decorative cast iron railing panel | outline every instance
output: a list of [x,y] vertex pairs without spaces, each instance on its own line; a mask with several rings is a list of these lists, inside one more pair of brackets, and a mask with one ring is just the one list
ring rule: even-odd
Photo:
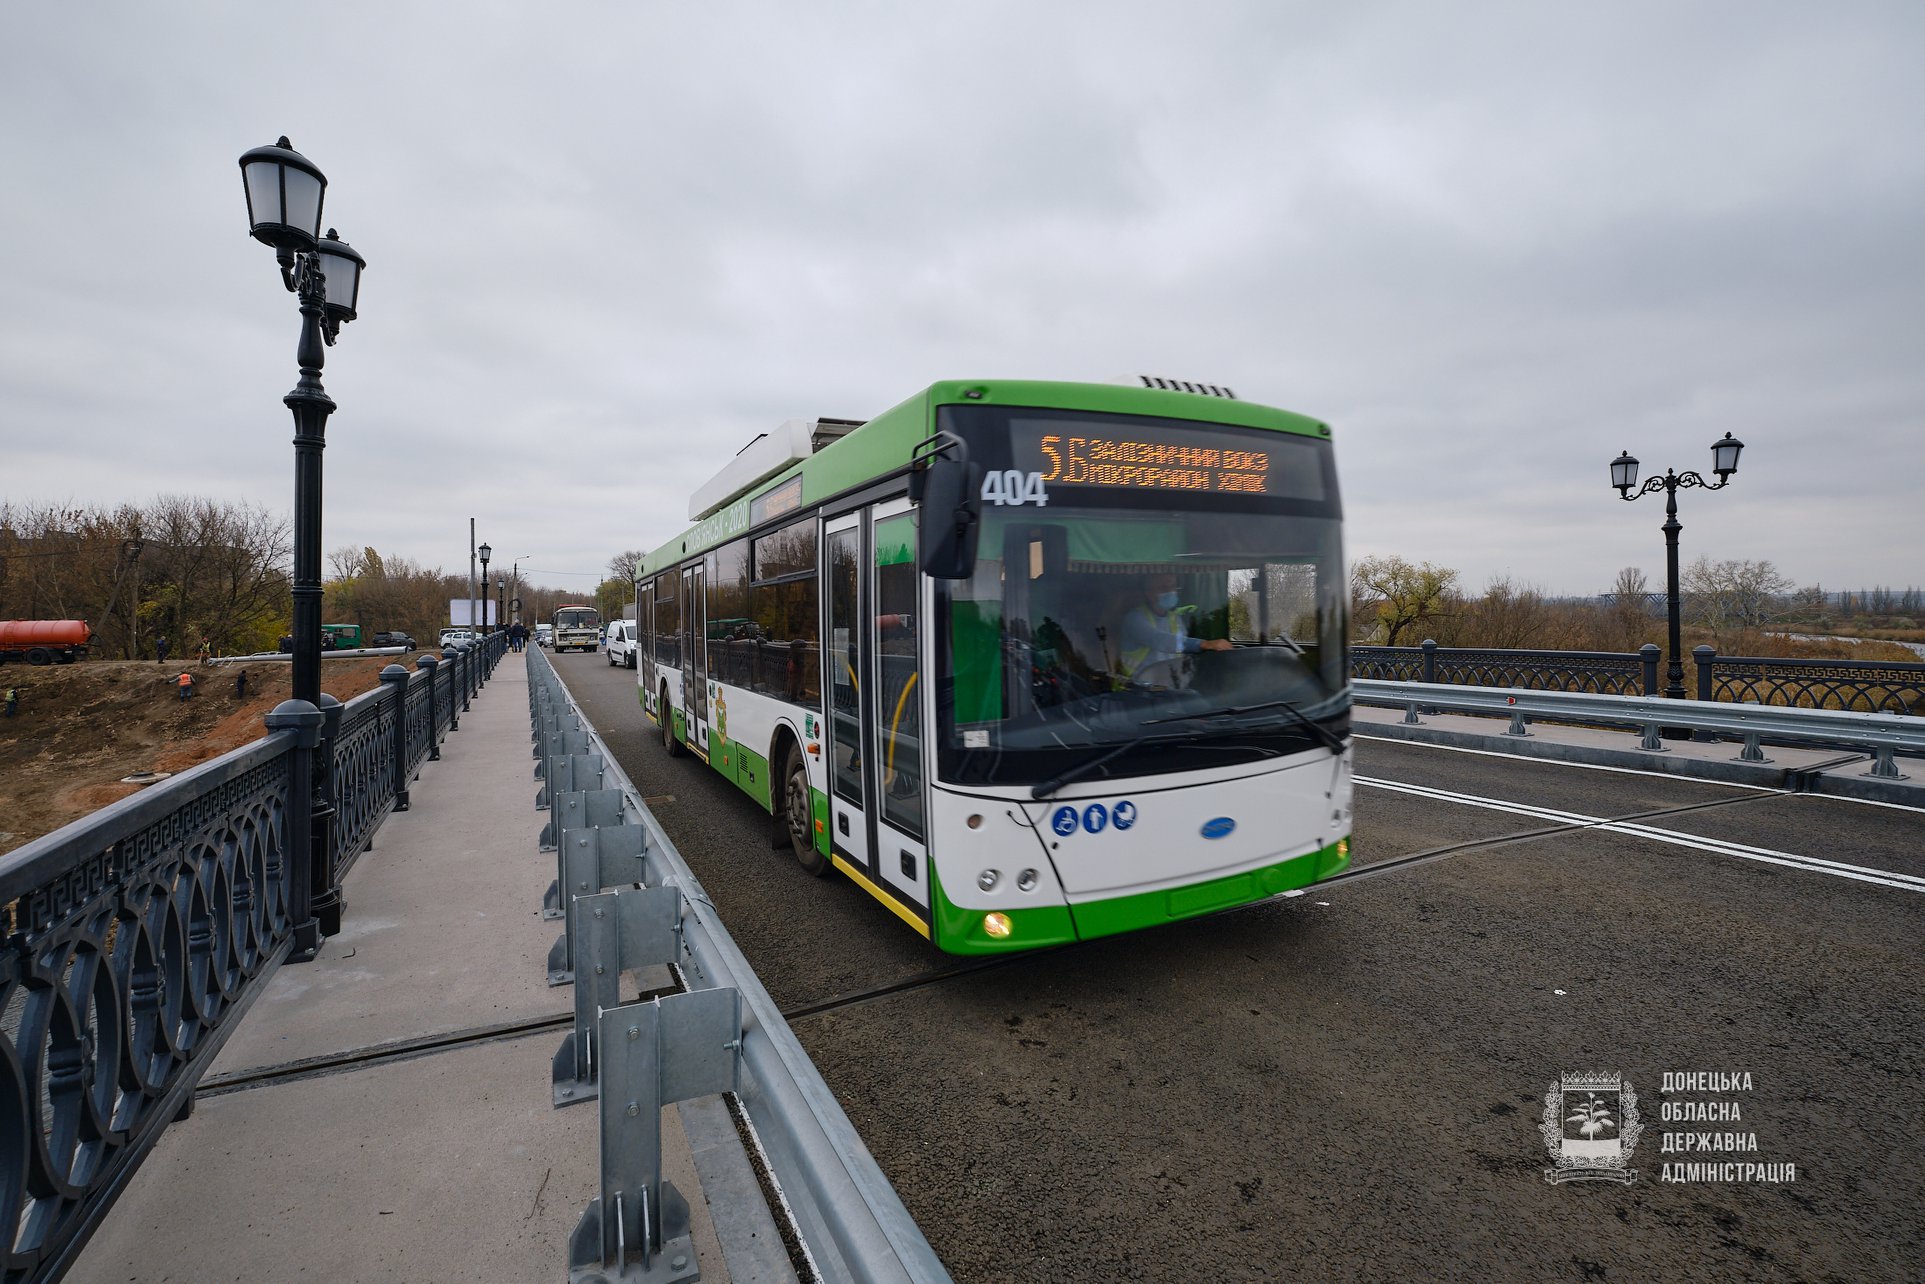
[[424,672],[418,671],[409,680],[406,697],[406,724],[407,774],[411,780],[416,776],[422,763],[428,758],[434,731],[429,709],[431,678]]
[[372,839],[373,832],[393,805],[395,799],[393,762],[395,725],[392,694],[384,688],[358,696],[343,709],[340,729],[333,745],[332,782],[337,819],[334,831],[336,848],[334,868],[337,879],[343,876]]
[[16,850],[0,862],[0,1162],[0,1241],[7,1284],[58,1270],[176,1111],[291,939],[287,851],[293,734],[284,731],[245,747]]
[[1636,651],[1627,653],[1507,649],[1444,648],[1432,645],[1415,647],[1352,646],[1351,651],[1352,678],[1398,681],[1427,681],[1455,685],[1504,687],[1621,695],[1656,694],[1647,688],[1647,656]]
[[1817,660],[1700,655],[1699,698],[1704,698],[1707,686],[1711,697],[1719,701],[1864,712],[1925,715],[1925,663]]

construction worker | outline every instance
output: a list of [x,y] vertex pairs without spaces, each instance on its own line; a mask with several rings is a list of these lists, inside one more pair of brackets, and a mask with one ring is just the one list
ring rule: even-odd
[[157,657],[157,663],[164,665],[170,649],[168,639],[164,636],[158,636],[155,645]]
[[1120,666],[1123,677],[1134,686],[1179,687],[1178,657],[1199,651],[1228,651],[1233,645],[1226,639],[1198,639],[1188,636],[1188,609],[1178,606],[1178,577],[1170,573],[1157,573],[1145,577],[1142,601],[1126,614],[1122,623]]
[[16,715],[19,699],[18,688],[10,685],[5,692],[5,701],[4,712],[6,717],[11,718]]
[[179,702],[185,702],[194,694],[194,679],[191,672],[184,671],[178,676],[177,683],[179,694]]
[[248,675],[244,668],[237,673],[235,684],[235,696],[240,699],[245,699],[247,693]]
[[211,662],[213,651],[210,638],[203,637],[198,649],[198,657],[201,664],[206,665]]

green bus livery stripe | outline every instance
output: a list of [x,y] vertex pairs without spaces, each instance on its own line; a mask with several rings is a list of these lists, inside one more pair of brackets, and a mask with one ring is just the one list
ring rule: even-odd
[[1312,885],[1343,871],[1349,864],[1348,848],[1334,841],[1329,846],[1250,871],[1175,888],[1057,906],[1001,910],[1011,920],[1012,932],[1003,939],[989,937],[982,928],[987,910],[957,907],[944,895],[932,863],[931,874],[934,941],[944,951],[961,954],[984,954],[1022,951],[1129,932],[1248,904]]
[[[1180,419],[1269,430],[1326,439],[1330,429],[1318,420],[1255,403],[1128,385],[1038,381],[946,381],[932,385],[765,482],[645,556],[638,578],[647,578],[747,532],[753,500],[801,476],[803,485],[801,506],[804,510],[905,468],[915,447],[932,433],[936,408],[947,405],[1008,406]],[[790,510],[773,522],[792,520],[805,514]]]

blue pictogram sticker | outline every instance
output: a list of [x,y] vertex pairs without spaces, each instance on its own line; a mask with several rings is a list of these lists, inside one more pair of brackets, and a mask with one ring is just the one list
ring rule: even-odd
[[1133,801],[1124,800],[1117,803],[1112,810],[1111,815],[1112,824],[1117,831],[1126,831],[1134,825],[1137,817],[1137,811]]
[[1100,833],[1106,826],[1109,818],[1107,809],[1103,803],[1093,803],[1085,809],[1082,819],[1084,827],[1091,834]]
[[1053,813],[1051,821],[1053,831],[1059,836],[1067,837],[1075,833],[1079,823],[1077,810],[1070,806],[1061,806]]
[[1208,821],[1201,826],[1200,833],[1206,839],[1220,839],[1232,833],[1236,827],[1236,821],[1229,817],[1218,817]]

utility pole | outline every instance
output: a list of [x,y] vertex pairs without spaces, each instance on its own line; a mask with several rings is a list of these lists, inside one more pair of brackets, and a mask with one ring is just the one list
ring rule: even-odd
[[479,637],[479,623],[475,613],[475,562],[476,556],[475,533],[475,518],[470,518],[470,551],[469,586],[469,600],[471,616],[470,627]]

